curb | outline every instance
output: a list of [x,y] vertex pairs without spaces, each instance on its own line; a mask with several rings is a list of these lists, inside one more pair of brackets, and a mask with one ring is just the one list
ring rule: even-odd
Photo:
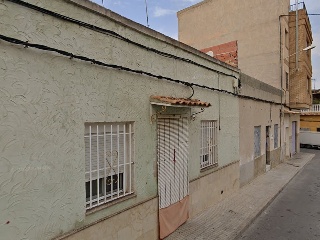
[[[248,228],[262,213],[275,199],[283,190],[296,176],[296,175],[300,173],[304,168],[315,156],[315,154],[312,154],[307,162],[292,176],[287,183],[284,184],[279,190],[264,206],[247,222],[243,224],[243,228],[242,226],[241,229],[236,235],[233,239],[234,240],[236,240],[240,238],[240,237]],[[284,164],[288,161],[286,161],[282,163]]]

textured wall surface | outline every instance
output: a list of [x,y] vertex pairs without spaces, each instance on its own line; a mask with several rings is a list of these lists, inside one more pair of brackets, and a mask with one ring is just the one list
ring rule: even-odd
[[211,207],[218,202],[222,200],[231,193],[239,189],[239,176],[240,172],[239,167],[239,161],[236,161],[220,169],[195,180],[190,183],[190,216],[191,218]]
[[155,240],[159,239],[158,234],[158,229],[157,225],[158,221],[158,199],[156,198],[146,203],[143,203],[131,209],[121,213],[113,217],[100,222],[79,232],[64,238],[64,240],[102,240],[100,239],[108,240],[112,240],[117,239],[122,240],[133,239],[142,240],[146,239],[151,240]]
[[[189,97],[192,91],[189,87],[122,71],[110,69],[68,58],[57,54],[15,45],[0,41],[0,224],[1,239],[47,240],[72,230],[85,227],[101,219],[129,208],[157,195],[156,162],[156,123],[150,124],[150,117],[157,109],[150,106],[149,99],[150,95],[166,95],[178,97]],[[45,45],[106,62],[186,81],[193,82],[232,91],[233,79],[187,63],[157,55],[120,40],[38,12],[4,0],[0,2],[0,32],[5,35],[22,40]],[[85,205],[85,183],[84,122],[118,122],[121,121],[134,121],[135,141],[134,187],[136,196],[120,203],[112,205],[90,214],[86,214]],[[194,98],[199,98],[212,104],[204,113],[197,115],[195,121],[190,121],[189,162],[190,180],[200,176],[200,120],[220,120],[218,159],[219,167],[239,160],[239,112],[238,99],[232,96],[196,88]],[[189,59],[227,73],[237,75],[233,70],[197,55],[118,23],[103,15],[99,15],[64,0],[49,1],[41,0],[29,0],[28,2],[62,14],[112,30],[142,44]],[[142,218],[148,218],[149,211],[141,211]],[[185,109],[187,113],[198,112],[200,109]],[[168,112],[178,112],[169,108]]]

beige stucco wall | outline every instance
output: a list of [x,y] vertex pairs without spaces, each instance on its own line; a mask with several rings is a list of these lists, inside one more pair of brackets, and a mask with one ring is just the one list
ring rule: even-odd
[[225,197],[239,189],[239,180],[240,176],[239,165],[239,161],[237,161],[220,168],[218,168],[214,171],[194,180],[190,182],[190,218],[192,218],[203,211],[211,207],[219,201],[223,200]]
[[[84,229],[94,223],[144,202],[157,196],[156,158],[156,123],[150,123],[150,116],[158,110],[150,106],[149,99],[150,95],[166,95],[178,97],[190,97],[191,91],[189,87],[145,76],[102,67],[68,58],[57,54],[13,45],[0,40],[0,147],[0,186],[0,222],[7,223],[0,225],[1,237],[5,239],[17,239],[44,240],[53,238],[77,229]],[[217,74],[211,71],[177,60],[169,59],[129,44],[120,40],[3,0],[0,4],[0,32],[5,35],[22,40],[45,45],[106,62],[186,81],[193,82],[233,92],[233,78]],[[84,122],[120,122],[133,120],[135,134],[134,195],[127,200],[114,204],[90,214],[86,214],[85,206],[84,149]],[[144,27],[117,16],[117,22],[102,14],[113,14],[85,0],[77,2],[100,11],[100,15],[65,0],[50,1],[30,0],[28,2],[98,26],[112,30],[142,44],[179,56],[187,58],[214,69],[238,76],[237,70],[219,63],[206,55]],[[218,162],[220,167],[239,160],[239,113],[238,98],[195,87],[194,97],[211,103],[212,107],[197,115],[195,120],[189,122],[189,180],[203,176],[200,170],[200,120],[220,120],[221,129],[218,133]],[[143,211],[141,207],[139,218],[154,218],[154,212]],[[171,112],[192,114],[200,109],[170,110]],[[96,226],[96,230],[113,221],[111,218]],[[135,214],[133,208],[128,214]],[[153,227],[157,228],[155,221]]]
[[[281,160],[280,132],[281,130],[283,135],[283,129],[281,122],[280,115],[281,105],[279,104],[268,103],[259,101],[240,99],[239,105],[240,127],[240,185],[242,186],[253,180],[257,176],[265,172],[266,168],[266,156],[267,150],[270,157],[271,167],[275,167]],[[281,91],[273,87],[244,74],[241,74],[241,81],[242,85],[241,94],[248,95],[277,103],[281,103]],[[261,149],[260,156],[254,157],[254,126],[261,126]],[[278,147],[274,148],[274,125],[278,123]],[[269,149],[266,149],[266,126],[270,127],[269,133],[270,133]]]
[[[178,13],[179,35],[179,40],[198,49],[202,49],[216,45],[237,40],[238,42],[238,58],[239,68],[245,73],[253,77],[278,88],[281,88],[280,42],[280,32],[279,15],[288,15],[289,0],[282,1],[276,0],[271,0],[267,2],[263,2],[255,0],[240,1],[236,0],[206,0],[179,12]],[[282,33],[289,27],[285,17],[281,17]],[[283,46],[283,57],[288,56],[288,49]],[[282,43],[284,43],[284,34],[282,34]],[[288,71],[288,66],[283,67]]]
[[280,107],[268,104],[245,100],[241,100],[239,105],[240,109],[240,167],[241,171],[240,176],[241,185],[243,185],[251,180],[258,175],[257,172],[261,174],[260,163],[257,165],[260,170],[256,170],[255,164],[254,147],[254,126],[261,126],[261,152],[260,156],[264,156],[264,161],[265,163],[266,145],[266,126],[270,126],[270,151],[276,150],[274,147],[274,125],[278,124],[279,128],[278,143],[280,149],[280,122],[279,113]]
[[118,240],[132,239],[143,240],[148,239],[153,240],[159,239],[158,234],[158,228],[156,227],[158,224],[158,200],[156,197],[155,199],[148,201],[128,210],[125,211],[105,220],[103,220],[81,231],[79,231],[74,234],[68,236],[63,240],[101,240],[99,239],[109,240],[120,239]]

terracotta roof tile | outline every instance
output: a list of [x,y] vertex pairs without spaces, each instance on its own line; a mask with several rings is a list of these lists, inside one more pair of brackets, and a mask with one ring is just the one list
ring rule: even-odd
[[178,98],[166,96],[152,96],[149,98],[153,101],[162,102],[160,103],[165,103],[173,105],[190,106],[209,107],[211,106],[211,104],[207,102],[201,101],[197,99]]

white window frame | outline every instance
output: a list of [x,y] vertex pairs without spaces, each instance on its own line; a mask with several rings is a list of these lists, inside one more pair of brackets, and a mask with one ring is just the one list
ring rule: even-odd
[[218,144],[217,137],[217,121],[215,120],[205,120],[201,121],[201,137],[200,142],[201,140],[200,155],[200,169],[204,169],[208,167],[213,166],[218,164],[217,149]]
[[85,123],[85,178],[86,200],[86,209],[88,210],[101,205],[126,196],[133,193],[133,175],[134,153],[134,137],[133,122],[128,122],[110,123],[107,122],[103,123]]

